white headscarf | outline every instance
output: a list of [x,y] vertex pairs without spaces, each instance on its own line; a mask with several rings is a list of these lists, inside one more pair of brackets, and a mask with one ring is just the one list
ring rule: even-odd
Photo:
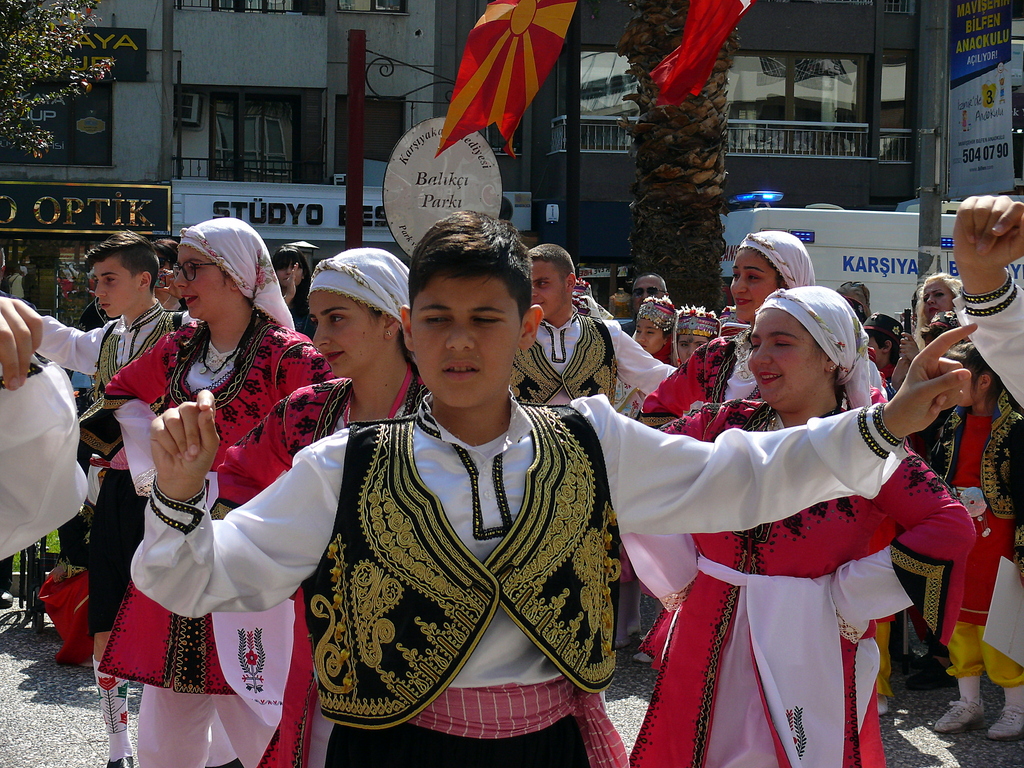
[[815,276],[812,263],[804,245],[797,237],[788,232],[768,230],[748,234],[738,248],[751,248],[765,257],[780,273],[785,283],[784,288],[794,288],[804,286],[811,286],[815,284]]
[[325,291],[344,295],[400,320],[402,306],[409,304],[408,283],[409,269],[402,261],[387,251],[373,248],[359,248],[348,250],[320,262],[314,271],[309,293]]
[[758,310],[758,314],[768,309],[779,309],[795,317],[807,330],[833,363],[838,367],[837,383],[844,387],[850,407],[859,407],[871,404],[870,362],[867,355],[868,337],[848,302],[839,294],[831,289],[818,286],[806,286],[792,289],[781,289],[771,294]]
[[210,220],[181,230],[181,245],[190,247],[207,256],[221,268],[233,281],[245,297],[253,300],[254,304],[279,324],[290,329],[294,329],[294,323],[281,291],[266,245],[260,236],[248,223],[236,218],[223,217]]

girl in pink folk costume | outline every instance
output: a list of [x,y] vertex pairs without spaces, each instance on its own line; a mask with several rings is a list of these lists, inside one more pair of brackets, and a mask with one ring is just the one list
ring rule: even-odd
[[[362,248],[347,251],[318,263],[310,288],[309,303],[315,329],[314,344],[329,362],[336,379],[298,389],[279,402],[259,425],[228,451],[217,472],[222,506],[231,509],[250,500],[290,468],[295,454],[301,449],[353,423],[408,416],[415,413],[426,393],[404,347],[400,310],[408,301],[408,268],[392,254],[378,249]],[[295,634],[279,732],[272,740],[260,764],[261,768],[290,768],[295,765],[323,765],[331,724],[322,717],[317,701],[311,651],[305,623],[303,594],[301,588],[294,599],[296,613]]]
[[[962,597],[966,557],[974,538],[967,512],[923,461],[910,454],[874,499],[847,497],[809,507],[781,521],[744,531],[675,537],[622,536],[640,578],[660,596],[676,594],[682,603],[670,621],[663,621],[647,646],[660,664],[659,677],[632,756],[632,765],[713,767],[884,766],[874,689],[879,654],[873,638],[873,621],[915,603],[944,639],[951,633]],[[764,401],[737,401],[706,406],[665,426],[662,430],[710,441],[726,430],[768,431],[797,425],[872,402],[866,336],[846,301],[828,288],[806,287],[773,293],[760,308],[751,335],[750,368]],[[889,547],[870,555],[870,538],[887,515],[906,529]]]
[[[264,242],[248,224],[234,218],[220,218],[183,229],[175,280],[191,316],[197,320],[162,338],[151,350],[119,371],[106,388],[106,407],[115,410],[123,432],[130,470],[140,491],[148,494],[154,473],[149,440],[149,425],[155,411],[193,400],[203,388],[212,391],[217,403],[217,427],[223,441],[213,468],[222,462],[227,448],[253,428],[277,401],[297,388],[330,378],[330,368],[306,337],[295,332]],[[247,663],[252,649],[242,646],[217,649],[212,616],[195,619],[174,615],[137,591],[132,585],[123,601],[100,670],[145,683],[139,718],[139,760],[146,768],[201,768],[225,764],[237,757],[245,766],[255,765],[275,729],[254,708],[235,693],[222,670],[221,659]],[[265,646],[256,665],[287,670],[287,655]]]
[[[696,404],[724,402],[731,399],[757,397],[756,383],[747,363],[750,352],[749,329],[731,336],[720,336],[701,347],[654,391],[645,401],[641,421],[651,426],[660,426],[675,417],[685,414]],[[815,281],[813,266],[804,245],[791,233],[778,231],[763,231],[749,234],[741,243],[734,262],[731,288],[736,307],[736,322],[748,324],[753,322],[755,313],[769,294],[778,289],[813,285]]]

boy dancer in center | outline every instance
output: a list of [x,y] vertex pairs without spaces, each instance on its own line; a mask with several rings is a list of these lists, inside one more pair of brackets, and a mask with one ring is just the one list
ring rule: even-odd
[[[726,432],[714,445],[657,432],[614,412],[604,396],[576,399],[567,407],[518,405],[507,384],[515,354],[533,343],[542,310],[530,304],[530,262],[513,226],[478,214],[459,212],[437,223],[416,247],[410,271],[410,307],[402,309],[405,338],[430,393],[414,418],[352,426],[299,452],[289,473],[252,501],[213,523],[203,512],[204,479],[219,444],[209,394],[165,413],[154,424],[152,440],[158,473],[144,540],[132,569],[138,587],[173,611],[196,616],[212,610],[259,610],[278,604],[303,584],[321,709],[335,723],[327,763],[332,768],[355,766],[626,766],[626,755],[599,696],[615,669],[610,583],[618,577],[618,529],[651,533],[745,529],[785,514],[787,508],[851,494],[874,495],[902,457],[899,438],[927,424],[968,378],[933,347],[919,356],[904,388],[888,406],[861,409],[775,433]],[[776,505],[775,489],[786,489],[791,505]],[[947,345],[970,328],[947,333]],[[713,518],[692,511],[714,508]]]

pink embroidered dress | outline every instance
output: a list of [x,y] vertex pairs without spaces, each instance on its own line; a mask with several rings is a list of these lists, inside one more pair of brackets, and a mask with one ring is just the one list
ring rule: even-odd
[[[690,358],[648,395],[644,403],[640,420],[650,426],[660,426],[672,419],[687,413],[695,403],[718,403],[730,399],[728,390],[730,381],[738,367],[745,370],[745,365],[738,365],[746,345],[750,330],[745,330],[736,336],[714,338],[694,351]],[[746,387],[747,391],[732,397],[757,397],[753,379],[747,374],[749,380]]]
[[[123,601],[101,665],[103,671],[143,683],[187,693],[233,694],[220,669],[210,616],[194,619],[174,615],[137,591],[132,584]],[[305,336],[279,325],[257,310],[235,353],[230,374],[210,388],[216,400],[216,424],[222,441],[214,463],[214,470],[222,463],[229,447],[248,433],[283,396],[309,384],[329,379],[330,367]],[[106,387],[106,408],[115,409],[135,399],[151,405],[158,412],[197,398],[188,381],[191,369],[201,362],[210,334],[205,323],[193,323],[163,337],[150,351],[120,370]]]
[[[853,640],[845,620],[855,621],[873,637],[873,619],[888,615],[892,601],[917,604],[944,639],[952,632],[962,598],[965,561],[974,539],[970,519],[946,486],[917,456],[909,455],[875,498],[848,497],[815,505],[781,521],[745,531],[693,535],[688,574],[695,575],[673,620],[663,621],[648,642],[649,653],[662,659],[659,676],[630,761],[639,768],[674,766],[717,768],[748,765],[794,767],[782,739],[792,739],[798,752],[815,747],[815,733],[832,733],[833,766],[884,766],[875,702],[870,671],[870,645]],[[765,403],[737,401],[707,406],[665,426],[664,431],[710,441],[726,429],[767,430],[775,427],[775,414]],[[788,667],[777,676],[810,690],[810,699],[829,689],[836,694],[830,704],[836,721],[805,732],[803,720],[813,718],[813,707],[786,709],[787,729],[772,720],[761,657],[772,656],[772,645]],[[748,577],[796,577],[780,581],[759,578],[760,595],[772,596],[772,590],[824,584],[824,612],[863,614],[831,616],[831,639],[802,631],[797,600],[775,600],[776,615],[754,620],[757,607],[744,593]],[[892,565],[877,557],[852,564],[870,554],[871,535],[888,516],[905,529],[882,555],[891,554]],[[840,632],[835,669],[813,668],[814,648],[826,641],[836,644],[836,626]],[[774,623],[766,638],[754,624]],[[679,557],[684,550],[677,544],[665,551]],[[893,594],[881,601],[883,590]]]

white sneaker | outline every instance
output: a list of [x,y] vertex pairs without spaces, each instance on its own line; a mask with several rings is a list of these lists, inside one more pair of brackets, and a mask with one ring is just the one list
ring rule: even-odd
[[981,702],[970,702],[962,699],[951,703],[951,708],[933,725],[933,730],[938,733],[959,733],[972,730],[978,730],[985,727],[984,709]]
[[987,735],[989,739],[1000,741],[1016,741],[1024,737],[1024,708],[1007,704],[1003,709],[997,721],[989,728]]
[[888,704],[888,697],[881,694],[877,694],[877,708],[879,716],[887,714],[889,709]]

